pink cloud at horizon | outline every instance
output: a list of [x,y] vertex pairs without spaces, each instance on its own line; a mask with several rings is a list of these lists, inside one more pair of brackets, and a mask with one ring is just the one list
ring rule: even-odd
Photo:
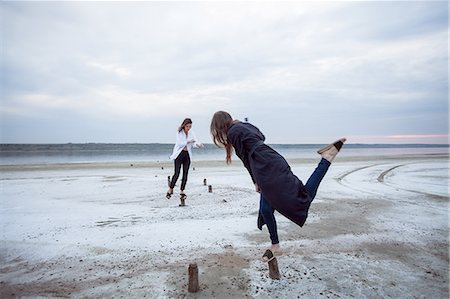
[[401,135],[392,135],[370,136],[350,136],[347,138],[349,143],[388,143],[399,144],[409,143],[440,144],[449,144],[450,135],[446,134],[403,134]]

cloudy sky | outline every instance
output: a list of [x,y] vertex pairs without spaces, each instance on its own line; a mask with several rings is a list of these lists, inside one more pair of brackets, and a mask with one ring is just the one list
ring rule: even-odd
[[436,2],[138,2],[9,2],[1,1],[1,143],[129,142],[174,142],[175,130],[185,117],[192,117],[199,140],[210,144],[209,125],[212,114],[218,110],[226,110],[239,119],[247,118],[264,132],[269,143],[324,143],[345,135],[351,143],[448,143],[448,1]]

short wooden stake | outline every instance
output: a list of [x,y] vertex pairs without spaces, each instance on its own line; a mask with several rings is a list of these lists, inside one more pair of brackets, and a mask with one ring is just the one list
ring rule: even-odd
[[280,280],[281,275],[280,274],[278,267],[278,263],[276,258],[275,257],[270,261],[268,262],[269,268],[269,276],[271,279]]
[[208,188],[208,192],[211,193],[212,193],[212,185],[209,185]]
[[203,181],[204,186],[208,185],[207,184],[207,180],[206,177]]
[[189,276],[188,291],[192,293],[198,292],[199,290],[198,270],[197,264],[195,263],[189,265],[188,272]]

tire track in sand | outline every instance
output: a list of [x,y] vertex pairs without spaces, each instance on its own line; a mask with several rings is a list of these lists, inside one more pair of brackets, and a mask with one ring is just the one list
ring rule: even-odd
[[[399,184],[395,184],[387,181],[387,177],[389,174],[398,175],[392,172],[396,169],[413,164],[417,164],[417,162],[410,163],[406,163],[393,166],[383,171],[377,176],[376,181],[384,186],[395,189],[414,193],[428,196],[433,199],[441,201],[450,199],[448,198],[450,197],[423,191],[414,190],[410,188],[406,188]],[[345,182],[344,179],[348,176],[364,170],[382,165],[383,164],[373,164],[365,166],[356,168],[346,172],[336,178],[335,178],[338,183],[346,187],[354,190],[371,194],[384,195],[383,191],[378,193],[371,190],[367,190],[363,188],[357,188],[352,185],[351,182]]]
[[388,169],[388,170],[382,172],[377,178],[378,182],[382,183],[383,185],[402,190],[419,194],[429,196],[433,199],[442,201],[443,200],[445,201],[449,199],[447,196],[444,196],[428,192],[415,190],[407,188],[405,188],[398,184],[390,183],[385,180],[386,175],[390,174],[392,171],[400,167],[402,167],[413,164],[418,164],[416,163],[406,163],[408,164],[403,164],[397,165]]
[[369,168],[378,166],[383,164],[370,164],[372,165],[368,165],[356,168],[346,172],[339,176],[334,179],[341,185],[348,188],[356,191],[365,193],[373,195],[382,195],[382,193],[373,192],[363,188],[358,188],[354,185],[358,186],[360,184],[351,184],[351,182],[345,182],[344,179],[350,175],[354,174],[361,171],[365,170]]

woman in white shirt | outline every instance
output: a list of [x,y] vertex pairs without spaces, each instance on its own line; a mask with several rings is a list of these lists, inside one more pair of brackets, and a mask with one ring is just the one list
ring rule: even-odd
[[192,147],[203,148],[203,144],[197,142],[195,134],[191,129],[192,125],[192,120],[189,118],[185,118],[178,130],[176,138],[176,143],[174,146],[173,152],[169,159],[175,160],[174,164],[175,168],[174,174],[170,183],[169,189],[166,195],[167,199],[170,199],[174,188],[179,176],[181,168],[181,165],[183,165],[183,172],[180,190],[180,198],[181,202],[180,206],[184,206],[186,195],[184,191],[187,181],[188,173],[190,165],[192,153]]

